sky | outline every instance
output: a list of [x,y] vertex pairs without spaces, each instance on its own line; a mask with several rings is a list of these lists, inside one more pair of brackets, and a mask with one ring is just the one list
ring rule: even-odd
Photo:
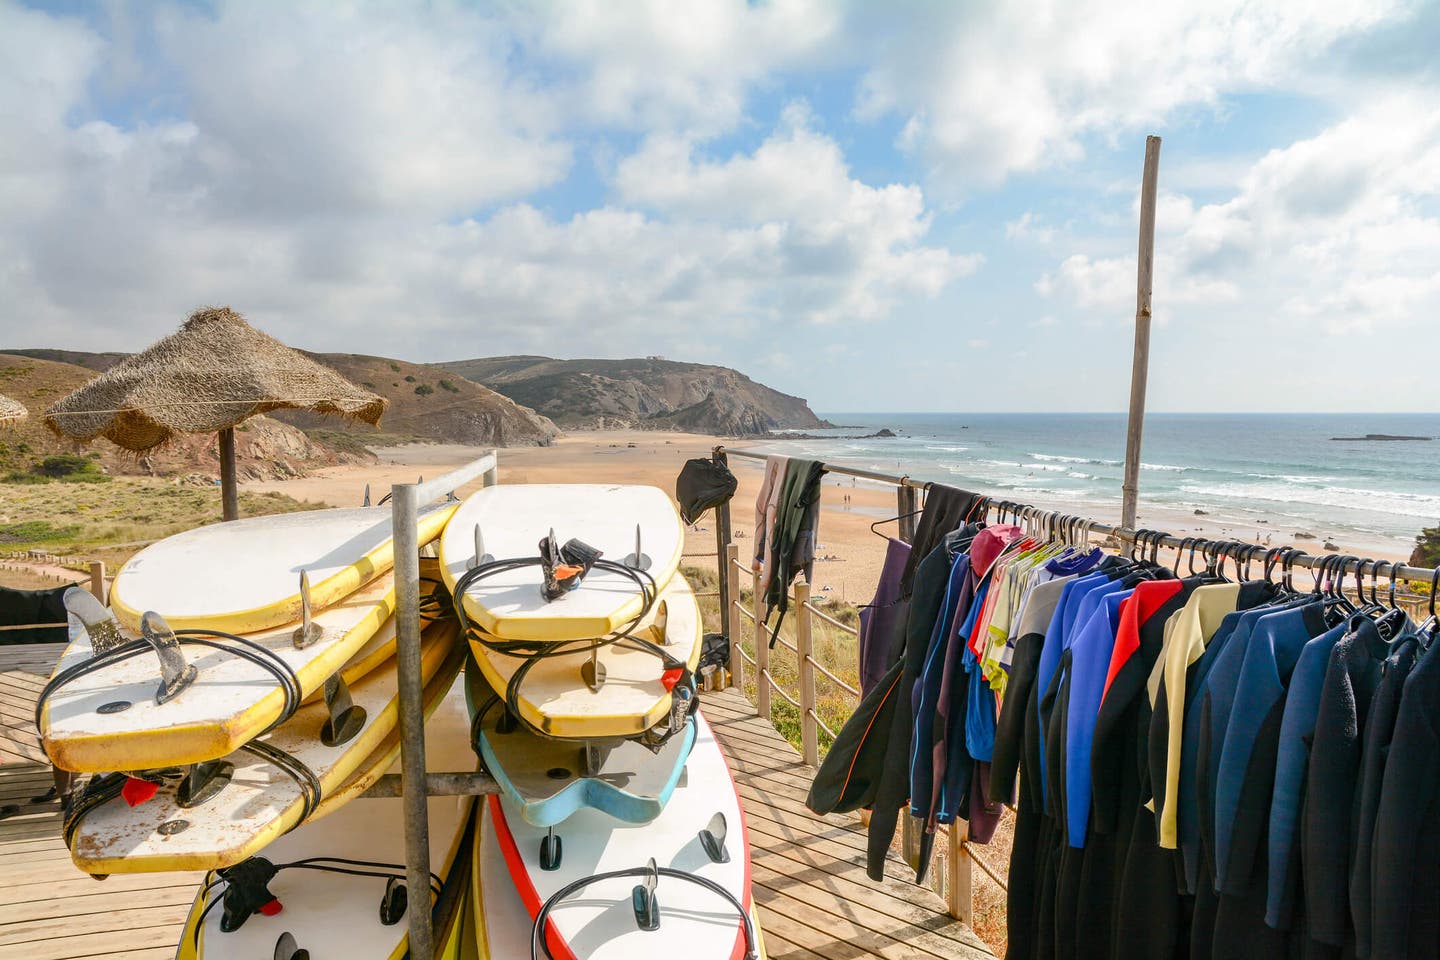
[[25,2],[0,0],[0,346],[133,351],[170,332],[197,306],[229,304],[261,329],[297,347],[429,361],[521,353],[566,357],[659,356],[729,365],[826,411],[1123,411],[1128,398],[1135,305],[1138,197],[1146,135],[1161,136],[1149,401],[1150,410],[1436,410],[1440,317],[1440,6],[1379,0],[1147,2],[927,2],[582,0],[542,3]]

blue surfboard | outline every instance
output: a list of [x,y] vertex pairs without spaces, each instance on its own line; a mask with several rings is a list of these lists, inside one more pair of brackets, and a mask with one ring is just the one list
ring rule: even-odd
[[585,741],[552,739],[543,736],[518,723],[505,723],[503,704],[478,669],[468,665],[465,674],[466,691],[479,757],[526,822],[538,827],[555,826],[582,809],[595,809],[623,822],[643,825],[657,818],[684,775],[685,765],[696,739],[695,723],[688,722],[655,751],[634,740]]

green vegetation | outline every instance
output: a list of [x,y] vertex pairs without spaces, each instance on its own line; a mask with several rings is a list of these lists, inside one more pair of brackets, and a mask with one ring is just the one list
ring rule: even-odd
[[1440,565],[1440,524],[1435,527],[1424,528],[1416,538],[1416,546],[1410,559],[1410,564],[1414,566],[1429,567]]
[[[220,521],[220,488],[213,486],[196,487],[155,478],[117,477],[103,487],[59,483],[21,484],[0,481],[0,513],[14,521],[0,526],[0,541],[8,549],[40,549],[72,554],[84,553],[109,562],[126,560],[141,544],[198,526]],[[239,498],[242,517],[315,509],[326,505],[299,501],[279,492],[261,493],[242,491]]]
[[42,459],[29,461],[27,469],[13,469],[6,472],[3,482],[21,485],[45,484],[55,480],[67,483],[109,483],[113,478],[102,471],[98,453],[84,455],[62,454],[47,456]]
[[438,386],[448,392],[456,393],[460,392],[459,388],[449,379],[442,379],[438,381]]
[[424,396],[428,396],[434,393],[434,387],[427,384],[421,384],[416,387],[414,391],[417,395]]
[[[858,646],[855,637],[816,617],[812,617],[812,647],[815,660],[846,682],[859,688]],[[838,731],[854,710],[858,700],[816,671],[816,712],[823,723]],[[778,641],[770,650],[769,670],[776,683],[790,695],[799,700],[799,669],[797,655]],[[771,695],[772,724],[798,750],[802,743],[800,711],[778,695]],[[681,570],[697,594],[712,593],[718,590],[717,574],[712,570],[687,565]],[[848,604],[816,600],[814,605],[836,620],[849,625],[858,624],[858,608]],[[718,598],[702,597],[699,601],[706,632],[722,632]],[[780,637],[794,645],[796,637],[796,612],[793,605],[781,626]],[[754,627],[749,618],[742,617],[742,648],[754,658]],[[756,698],[756,670],[746,661],[743,676],[745,694],[753,703]],[[822,757],[832,740],[822,727],[817,733]],[[742,587],[740,600],[746,611],[753,608],[752,591]]]
[[402,369],[397,363],[391,362],[389,364],[390,369],[394,372],[398,372]]
[[416,377],[412,375],[408,375],[404,377],[405,382],[410,383],[416,383]]

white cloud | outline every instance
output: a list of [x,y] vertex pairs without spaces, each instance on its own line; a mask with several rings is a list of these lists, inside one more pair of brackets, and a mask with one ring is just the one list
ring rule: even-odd
[[1026,211],[1020,217],[1005,223],[1005,235],[1007,239],[1032,240],[1042,245],[1049,245],[1055,238],[1058,232],[1055,228],[1046,224],[1043,217],[1032,211]]
[[1232,0],[1203,4],[1155,4],[1137,0],[1089,0],[1060,4],[1011,3],[934,5],[915,0],[904,10],[877,7],[868,28],[887,36],[861,81],[859,113],[865,119],[895,114],[905,120],[899,144],[923,157],[936,181],[962,193],[1000,181],[1012,172],[1038,170],[1078,160],[1087,136],[1115,137],[1167,119],[1186,106],[1214,109],[1227,94],[1264,89],[1311,66],[1336,39],[1377,24],[1399,5],[1381,0],[1347,0],[1302,6],[1282,0]]
[[[1245,301],[1245,316],[1287,319],[1335,333],[1414,323],[1440,309],[1440,270],[1435,267],[1434,251],[1440,247],[1440,221],[1433,202],[1440,197],[1440,110],[1432,98],[1397,95],[1373,103],[1316,135],[1266,153],[1245,172],[1232,198],[1202,205],[1185,196],[1162,192],[1158,203],[1155,296],[1157,313],[1175,305],[1222,305]],[[1135,257],[1107,257],[1075,252],[1040,278],[1035,287],[1044,296],[1066,297],[1079,308],[1111,308],[1134,303]]]

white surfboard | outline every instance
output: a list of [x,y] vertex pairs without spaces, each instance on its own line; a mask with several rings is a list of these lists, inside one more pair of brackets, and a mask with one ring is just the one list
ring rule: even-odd
[[[513,899],[516,893],[532,921],[549,897],[574,880],[616,870],[643,867],[653,858],[658,865],[709,879],[730,892],[747,911],[751,911],[749,849],[738,797],[724,758],[704,717],[697,717],[697,740],[687,767],[686,784],[676,789],[661,815],[647,825],[623,825],[597,810],[581,810],[553,831],[561,841],[560,865],[551,871],[540,868],[541,846],[548,832],[525,822],[509,799],[490,797],[476,850],[481,915],[491,957],[529,956],[529,926],[525,930],[522,952],[516,949]],[[744,956],[746,943],[740,914],[726,899],[696,884],[661,875],[655,891],[659,907],[659,929],[641,930],[632,905],[632,890],[642,879],[631,877],[595,882],[556,904],[550,913],[552,954],[565,960],[632,960],[636,957],[682,956],[689,960],[730,960]],[[728,825],[723,847],[728,862],[715,862],[707,853],[701,835],[718,812]],[[497,876],[494,863],[504,864],[505,881]]]
[[[591,653],[581,652],[546,657],[535,664],[522,679],[519,691],[520,714],[527,723],[550,736],[564,738],[631,737],[650,729],[670,714],[673,688],[666,686],[664,660],[629,644],[614,643],[601,648],[597,655],[607,678],[599,690],[592,690],[582,677],[582,668],[591,661]],[[674,575],[664,589],[655,607],[632,635],[659,645],[667,655],[694,672],[702,649],[703,630],[700,610],[691,588],[682,575]],[[507,655],[490,648],[472,635],[470,639],[471,652],[492,688],[503,694],[525,658]],[[664,631],[656,625],[664,609]]]
[[[160,674],[156,657],[148,652],[97,669],[52,690],[42,702],[37,718],[44,750],[58,768],[80,772],[145,769],[214,759],[228,754],[276,722],[286,709],[286,694],[276,677],[264,667],[227,651],[183,644],[180,651],[196,670],[196,679],[173,699],[161,704],[155,700]],[[245,638],[264,647],[299,679],[301,699],[310,699],[338,669],[347,682],[355,682],[394,652],[394,575],[388,572],[313,616],[320,634],[308,647],[296,648],[294,638],[299,622],[249,635]],[[72,616],[69,645],[56,668],[55,677],[95,655],[85,626]]]
[[[479,526],[484,551],[499,560],[539,556],[538,543],[553,530],[561,544],[574,538],[602,551],[603,558],[621,563],[635,552],[637,525],[641,533],[641,551],[648,559],[647,571],[662,589],[678,568],[683,542],[683,527],[671,497],[656,487],[588,484],[523,484],[490,486],[475,492],[460,505],[439,544],[445,584],[452,590],[475,555],[475,528]],[[643,605],[635,581],[618,572],[593,569],[577,589],[550,603],[542,597],[542,569],[535,565],[498,573],[474,585],[464,596],[466,613],[480,629],[493,635],[514,640],[557,641],[603,636],[626,624]]]
[[[203,628],[243,634],[297,621],[301,618],[300,574],[308,576],[312,608],[320,609],[349,594],[393,566],[392,513],[386,508],[318,510],[258,517],[200,527],[171,536],[140,551],[121,568],[112,586],[110,601],[121,624],[137,632],[144,612],[159,612],[174,629]],[[439,503],[422,509],[418,541],[423,544],[437,537],[456,505]]]
[[[318,789],[314,805],[344,783],[395,730],[398,716],[397,679],[393,664],[375,672],[348,689],[353,705],[366,711],[363,723],[348,740],[327,747],[322,734],[330,713],[323,700],[301,708],[295,716],[269,734],[223,758],[234,766],[229,781],[212,798],[185,808],[176,795],[180,780],[168,780],[153,797],[133,807],[120,795],[86,811],[67,827],[67,838],[75,866],[90,874],[220,869],[258,854],[268,843],[297,825],[306,812],[302,784],[254,746],[282,751],[313,773]],[[430,626],[422,637],[421,674],[428,695],[426,707],[434,708],[451,687],[464,659],[452,620]]]
[[[398,960],[405,955],[408,929],[404,916],[391,926],[380,923],[379,908],[386,880],[298,869],[281,870],[269,887],[283,908],[276,916],[253,915],[234,932],[221,932],[222,907],[217,904],[206,915],[196,938],[197,919],[207,903],[221,899],[226,884],[220,883],[208,895],[202,891],[191,911],[177,955],[178,960],[249,960],[272,957],[278,936],[289,931],[299,948],[310,950],[313,957],[340,957],[346,960]],[[402,799],[358,799],[274,841],[260,855],[276,864],[313,857],[334,857],[390,864],[403,876],[405,859]],[[473,768],[463,694],[456,685],[426,727],[427,766],[434,773]],[[471,855],[463,846],[472,797],[433,797],[428,800],[431,868],[449,884],[459,857]],[[438,957],[458,955],[459,922],[437,923]],[[408,891],[411,907],[427,902],[423,895]],[[455,910],[452,916],[458,920],[464,911]]]

